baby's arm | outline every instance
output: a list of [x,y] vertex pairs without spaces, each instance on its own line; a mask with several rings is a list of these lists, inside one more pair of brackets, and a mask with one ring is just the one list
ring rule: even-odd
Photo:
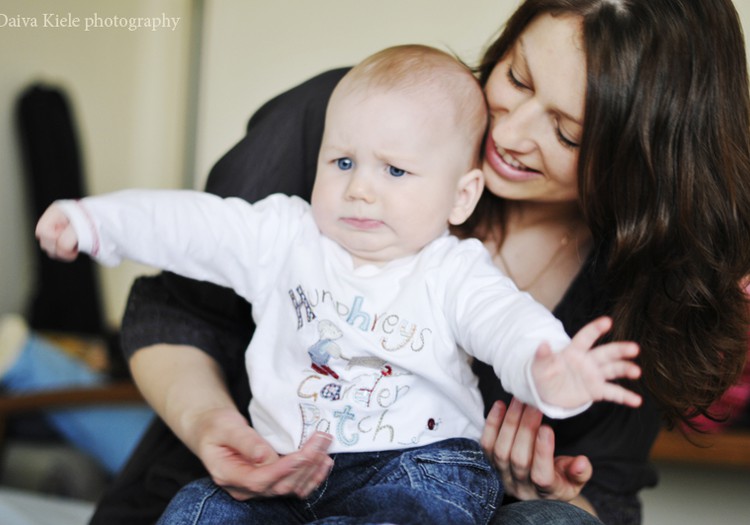
[[571,341],[562,324],[551,312],[526,293],[519,292],[510,279],[501,274],[483,247],[468,242],[463,244],[454,264],[442,264],[439,270],[444,273],[437,281],[446,285],[444,305],[447,321],[452,326],[461,347],[475,358],[492,365],[505,390],[523,402],[536,407],[549,417],[561,419],[574,416],[586,410],[593,402],[601,400],[613,401],[630,406],[639,406],[640,397],[611,381],[621,378],[637,378],[641,370],[630,360],[638,354],[638,347],[633,343],[612,343],[591,349],[595,342],[610,329],[611,320],[604,318],[589,323]]
[[[173,190],[127,190],[119,192],[76,200],[61,200],[54,203],[47,209],[38,222],[36,233],[42,248],[51,257],[67,261],[74,260],[80,252],[88,254],[100,263],[109,266],[116,266],[126,259],[175,272],[186,276],[216,281],[202,274],[209,271],[209,265],[217,251],[236,244],[227,240],[234,234],[231,222],[238,222],[226,201],[212,195],[197,192]],[[243,202],[240,206],[251,207]],[[217,231],[226,235],[216,235]],[[230,283],[218,282],[226,286]]]
[[[37,231],[41,246],[50,256],[66,260],[73,260],[78,252],[87,253],[104,265],[115,265],[126,259],[177,273],[184,276],[234,288],[239,294],[252,302],[259,280],[253,278],[261,267],[269,272],[269,262],[276,249],[284,251],[284,233],[294,231],[293,224],[305,208],[281,196],[252,205],[240,199],[223,199],[206,193],[182,190],[129,190],[112,194],[87,198],[80,201],[58,201],[40,219]],[[288,226],[282,230],[278,224]]]
[[606,317],[602,317],[586,325],[575,335],[570,344],[558,352],[553,352],[547,344],[542,343],[534,356],[531,366],[531,373],[538,396],[543,402],[563,408],[574,408],[594,401],[607,401],[634,407],[640,406],[642,400],[639,395],[611,381],[618,379],[637,379],[641,372],[640,367],[631,360],[638,355],[639,347],[633,342],[614,342],[591,348],[595,342],[611,328],[612,320]]

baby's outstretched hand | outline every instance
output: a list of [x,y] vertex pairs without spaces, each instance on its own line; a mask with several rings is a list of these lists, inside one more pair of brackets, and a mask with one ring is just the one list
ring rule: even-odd
[[78,239],[74,229],[70,223],[69,219],[59,206],[52,204],[42,215],[37,224],[35,232],[36,238],[39,240],[40,246],[51,258],[67,261],[71,261],[75,260],[78,254]]
[[570,344],[559,352],[554,353],[547,344],[541,344],[533,359],[532,366],[532,375],[539,395],[543,402],[567,408],[573,408],[595,401],[608,401],[633,407],[639,407],[642,401],[641,396],[611,381],[622,378],[637,379],[641,373],[640,367],[631,360],[639,354],[639,346],[632,342],[612,342],[593,348],[594,343],[611,328],[612,322],[609,317],[601,317],[583,327],[573,338]]

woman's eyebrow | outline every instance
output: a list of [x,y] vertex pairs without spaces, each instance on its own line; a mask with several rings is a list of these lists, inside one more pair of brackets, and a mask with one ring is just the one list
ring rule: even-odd
[[562,110],[556,108],[556,112],[562,117],[567,120],[569,120],[574,123],[578,125],[582,126],[582,121],[578,118],[577,118]]

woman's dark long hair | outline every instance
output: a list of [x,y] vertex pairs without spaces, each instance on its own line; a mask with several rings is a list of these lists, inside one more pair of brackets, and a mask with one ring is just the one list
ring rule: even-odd
[[[748,350],[749,304],[743,290],[750,268],[750,102],[744,41],[738,16],[730,0],[528,0],[519,7],[497,40],[488,49],[478,70],[483,86],[496,64],[509,50],[532,19],[543,13],[580,16],[587,69],[587,92],[578,171],[580,204],[594,239],[596,257],[607,258],[606,289],[612,294],[613,338],[636,340],[641,346],[642,383],[661,406],[668,423],[685,422],[697,414],[709,415],[708,408],[740,376]],[[501,199],[487,195],[470,224],[476,234],[489,234],[480,225],[501,219]]]

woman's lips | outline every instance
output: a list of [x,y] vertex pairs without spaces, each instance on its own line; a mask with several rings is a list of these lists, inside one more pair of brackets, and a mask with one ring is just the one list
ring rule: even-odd
[[513,181],[526,181],[541,176],[540,172],[527,167],[521,163],[501,148],[497,147],[491,137],[488,137],[485,146],[485,159],[497,174],[506,179]]

